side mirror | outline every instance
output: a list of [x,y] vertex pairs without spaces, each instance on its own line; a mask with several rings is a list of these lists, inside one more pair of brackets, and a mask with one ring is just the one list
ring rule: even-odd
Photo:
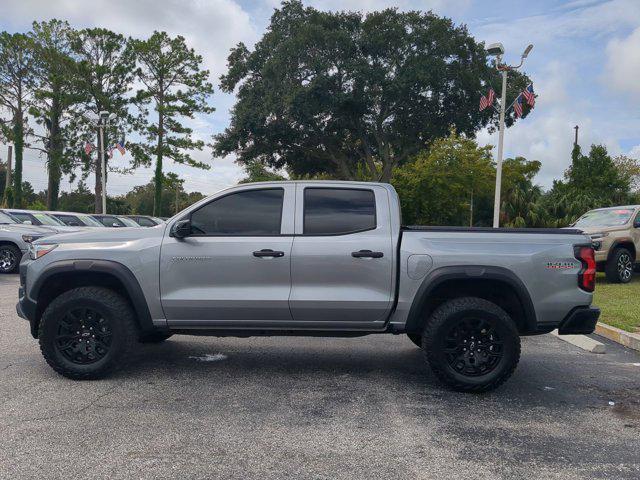
[[112,225],[112,227],[120,227],[120,226],[117,222],[113,222]]
[[182,220],[176,222],[173,226],[171,230],[171,236],[181,239],[189,236],[192,232],[190,219],[186,219]]
[[32,225],[32,222],[29,220],[25,220],[21,223],[28,225]]

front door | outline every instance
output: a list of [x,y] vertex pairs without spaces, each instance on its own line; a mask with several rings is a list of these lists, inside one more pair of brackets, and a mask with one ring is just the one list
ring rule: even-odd
[[317,328],[372,329],[385,323],[392,304],[393,268],[393,252],[388,193],[381,187],[314,186],[310,184],[299,184],[296,196],[296,231],[292,251],[292,288],[290,300],[291,311],[295,322],[301,328]]
[[161,251],[160,278],[162,304],[169,326],[176,328],[223,326],[251,327],[266,322],[280,322],[292,320],[288,304],[291,284],[290,269],[295,185],[291,184],[272,187],[249,187],[224,194],[198,207],[190,213],[192,235],[182,239],[171,237],[168,229]]

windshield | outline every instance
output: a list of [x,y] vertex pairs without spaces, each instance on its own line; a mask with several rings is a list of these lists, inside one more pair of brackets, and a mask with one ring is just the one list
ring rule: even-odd
[[2,212],[0,212],[0,224],[13,224],[17,223],[13,218],[6,214]]
[[52,216],[42,213],[35,213],[35,212],[31,214],[34,217],[40,222],[45,225],[56,226],[65,226],[65,224],[59,220]]
[[127,226],[130,227],[139,227],[141,226],[134,221],[126,217],[117,217],[118,219],[119,220]]
[[607,227],[625,225],[629,220],[633,213],[633,209],[629,209],[611,208],[613,209],[595,210],[588,212],[577,221],[574,226],[579,227]]
[[104,227],[104,225],[98,221],[88,215],[82,215],[78,214],[77,217],[84,225],[92,227]]

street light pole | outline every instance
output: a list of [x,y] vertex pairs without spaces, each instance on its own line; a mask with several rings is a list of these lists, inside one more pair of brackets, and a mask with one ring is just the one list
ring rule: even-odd
[[521,56],[521,60],[519,64],[515,66],[510,66],[502,63],[502,57],[504,54],[504,48],[501,43],[496,43],[488,46],[487,50],[490,55],[496,56],[495,66],[502,73],[502,82],[500,108],[499,127],[498,154],[496,169],[496,180],[494,202],[493,228],[498,228],[500,220],[501,194],[502,171],[503,157],[503,150],[505,123],[505,115],[507,107],[506,102],[506,93],[508,70],[516,70],[522,66],[525,59],[533,48],[532,44],[528,45]]
[[504,134],[505,124],[506,96],[507,78],[508,72],[509,71],[505,68],[502,72],[501,102],[500,106],[499,127],[498,155],[496,169],[496,179],[494,203],[493,228],[499,228],[500,213],[501,193],[502,170]]
[[106,160],[105,155],[104,134],[104,130],[105,124],[101,118],[98,126],[100,138],[100,148],[101,170],[102,210],[102,214],[107,214],[106,203]]

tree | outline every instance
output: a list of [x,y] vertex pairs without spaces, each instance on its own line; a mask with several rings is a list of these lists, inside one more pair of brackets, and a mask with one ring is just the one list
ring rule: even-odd
[[[220,88],[227,93],[237,90],[237,101],[231,112],[231,125],[221,134],[214,136],[214,154],[221,155],[235,153],[240,163],[259,162],[278,169],[285,168],[293,175],[331,174],[334,178],[353,179],[358,168],[363,168],[369,179],[389,181],[393,171],[430,145],[437,138],[446,136],[451,127],[470,137],[478,130],[497,121],[497,114],[491,108],[479,113],[476,100],[489,84],[499,86],[499,73],[488,65],[484,45],[475,41],[464,26],[455,26],[452,21],[429,12],[401,12],[391,9],[366,14],[347,12],[322,12],[294,0],[285,2],[273,15],[268,31],[251,52],[243,43],[232,49],[228,59],[228,73],[221,78]],[[526,76],[513,71],[509,85],[511,98],[529,82]],[[516,120],[510,113],[506,123],[510,125]]]
[[47,156],[48,181],[46,205],[49,210],[57,210],[60,180],[63,170],[68,171],[73,167],[67,155],[68,129],[64,128],[65,121],[69,119],[70,109],[79,99],[79,95],[74,92],[74,85],[76,66],[71,56],[70,38],[71,30],[67,22],[52,20],[48,22],[34,22],[32,31],[29,35],[34,47],[34,61],[33,68],[35,79],[34,105],[30,109],[30,113],[44,129],[44,134],[35,136],[41,146],[35,148]]
[[11,115],[10,126],[3,122],[4,135],[14,144],[14,168],[12,176],[12,184],[13,206],[21,207],[23,203],[22,178],[22,168],[26,120],[26,113],[32,98],[33,76],[33,53],[32,44],[28,36],[18,33],[12,34],[3,31],[0,35],[0,105],[9,111]]
[[[155,169],[154,182],[155,186],[153,215],[162,215],[161,202],[163,177],[163,162],[165,158],[197,168],[208,169],[209,165],[195,160],[187,151],[192,150],[202,150],[205,142],[193,138],[192,129],[181,123],[183,118],[193,118],[196,114],[212,112],[214,109],[208,105],[207,99],[213,92],[213,86],[208,82],[209,70],[202,70],[202,57],[186,45],[184,37],[180,36],[171,39],[165,32],[155,32],[148,40],[133,40],[132,44],[138,64],[136,71],[136,77],[145,87],[137,92],[136,101],[142,112],[140,120],[142,124],[141,130],[146,140],[131,146],[132,150],[142,164],[150,163],[151,157],[155,157]],[[151,102],[156,116],[154,122],[147,122],[148,113],[146,107]]]
[[[132,51],[125,37],[103,28],[91,28],[71,33],[71,49],[77,62],[76,89],[83,94],[80,104],[81,112],[98,116],[102,110],[115,114],[116,120],[105,129],[104,145],[110,145],[122,135],[132,123],[128,110],[129,100],[128,96],[131,86],[135,64]],[[99,152],[102,147],[95,125],[79,113],[69,127],[75,132],[73,146],[80,155],[83,142],[94,138]],[[102,213],[102,172],[100,155],[92,163],[90,158],[84,155],[87,170],[95,173],[94,202],[95,213]]]
[[551,216],[555,221],[555,226],[566,226],[590,209],[618,205],[626,203],[630,200],[631,179],[623,174],[608,154],[606,148],[601,145],[592,145],[588,155],[583,155],[579,146],[575,145],[572,154],[572,162],[564,175],[564,181],[556,180],[548,194],[544,197],[543,202]]
[[392,182],[400,196],[404,222],[432,225],[473,225],[486,223],[488,219],[475,217],[475,205],[480,199],[492,197],[495,171],[491,156],[491,146],[479,147],[474,140],[452,131],[449,136],[435,141],[429,150],[418,155],[415,160],[396,170]]
[[285,177],[275,172],[269,170],[262,164],[258,162],[250,162],[244,166],[245,171],[247,176],[240,180],[238,183],[250,183],[254,182],[277,181],[287,180]]
[[[165,177],[163,182],[168,188],[163,189],[161,201],[161,211],[173,214],[205,197],[201,192],[193,192],[187,193],[184,189],[184,181],[178,177],[175,173],[169,172]],[[120,198],[129,206],[132,213],[139,214],[152,215],[155,195],[155,182],[152,181],[147,184],[134,187],[130,192]]]
[[501,224],[507,227],[543,227],[547,225],[548,217],[546,210],[540,202],[543,195],[542,187],[534,184],[533,180],[541,168],[541,163],[537,161],[529,161],[522,157],[506,159],[503,163],[503,168]]
[[631,190],[634,192],[640,192],[640,160],[623,155],[619,155],[612,160],[621,177],[629,180]]

